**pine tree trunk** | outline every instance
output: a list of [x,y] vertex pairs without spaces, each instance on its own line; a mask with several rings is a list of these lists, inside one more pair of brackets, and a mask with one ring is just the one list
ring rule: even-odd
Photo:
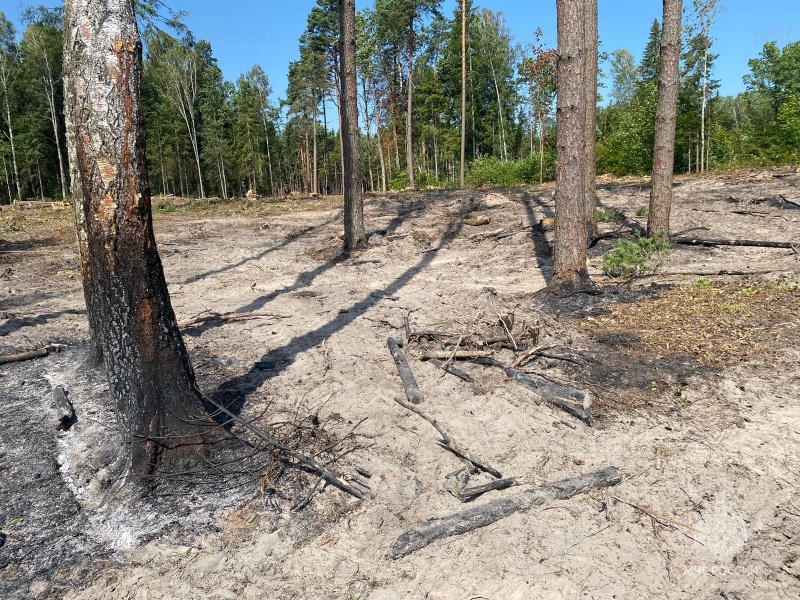
[[586,61],[586,115],[585,190],[588,235],[592,238],[596,236],[598,231],[597,218],[596,173],[596,116],[597,94],[598,46],[598,0],[587,0],[587,11],[585,28],[587,56]]
[[663,26],[661,40],[658,96],[653,157],[652,181],[647,230],[648,236],[669,239],[669,227],[672,193],[677,104],[679,81],[679,69],[681,45],[681,30],[682,0],[663,0]]
[[409,181],[410,188],[414,188],[415,184],[413,154],[412,124],[413,75],[414,53],[415,40],[414,29],[415,16],[413,12],[410,19],[409,40],[408,78],[407,99],[406,130],[406,157]]
[[356,47],[355,0],[339,0],[341,52],[342,110],[342,133],[344,153],[344,173],[343,171],[345,250],[357,249],[366,240],[363,211],[363,196],[361,170],[361,158],[358,119],[356,68]]
[[[461,51],[462,82],[461,91],[461,113],[460,168],[460,186],[463,188],[465,184],[465,160],[466,138],[466,26],[467,22],[466,15],[466,0],[462,0],[461,6],[462,28]],[[437,167],[437,180],[438,178],[438,165]]]
[[71,117],[81,192],[79,200],[88,231],[88,266],[94,299],[88,309],[95,316],[116,408],[119,429],[123,437],[127,478],[136,479],[151,474],[161,459],[184,457],[194,443],[200,442],[209,425],[194,374],[173,313],[153,233],[140,93],[142,67],[141,48],[134,10],[134,0],[67,0],[65,7],[65,52],[72,106]]
[[585,190],[586,102],[585,67],[586,54],[584,28],[586,20],[586,0],[557,0],[558,53],[557,136],[557,155],[555,209],[554,274],[548,287],[550,291],[571,293],[591,290],[593,286],[589,278],[587,267],[587,236]]

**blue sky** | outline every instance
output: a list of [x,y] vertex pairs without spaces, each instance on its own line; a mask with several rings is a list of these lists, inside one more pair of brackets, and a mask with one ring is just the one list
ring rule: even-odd
[[[210,0],[166,0],[174,9],[190,11],[186,22],[197,37],[208,40],[227,79],[233,80],[258,62],[269,77],[276,98],[285,95],[287,64],[298,57],[298,39],[304,29],[307,16],[316,0],[241,2]],[[796,0],[718,0],[724,9],[720,14],[713,32],[715,39],[713,51],[720,54],[714,76],[721,81],[720,94],[737,94],[745,89],[741,77],[748,72],[747,60],[757,56],[764,43],[773,39],[781,46],[800,39],[800,10]],[[656,0],[621,1],[617,0],[599,0],[599,26],[602,50],[610,52],[618,48],[627,48],[639,59],[653,19],[661,17],[662,3]],[[539,26],[545,32],[545,44],[555,46],[555,0],[475,0],[475,5],[503,12],[516,41],[526,45],[532,42],[532,32]],[[19,24],[20,5],[5,8],[7,16]],[[445,0],[442,7],[446,15],[452,15],[456,0]],[[372,4],[372,0],[361,2],[357,1],[358,8]],[[691,4],[691,0],[684,0],[684,5]]]

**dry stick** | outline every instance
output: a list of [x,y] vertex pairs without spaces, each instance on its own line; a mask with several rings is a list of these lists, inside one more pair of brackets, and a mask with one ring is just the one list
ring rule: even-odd
[[613,499],[640,511],[663,524],[670,526],[679,526],[695,532],[700,533],[697,529],[691,526],[674,520],[666,516],[654,512],[642,506],[632,502],[624,500],[616,496],[612,496]]
[[185,328],[204,323],[216,321],[225,322],[249,319],[264,317],[281,318],[272,314],[249,312],[251,313],[241,313],[213,314],[200,317],[194,317],[177,323],[179,328]]
[[491,482],[486,484],[464,489],[458,494],[458,499],[463,502],[467,502],[472,500],[489,491],[505,489],[514,486],[520,485],[523,483],[517,478],[506,478]]
[[413,412],[428,422],[435,428],[442,438],[439,442],[441,446],[449,450],[459,457],[466,460],[478,469],[486,472],[498,478],[502,477],[501,473],[489,465],[481,459],[471,454],[468,449],[460,446],[440,423],[416,406],[405,401],[398,396],[393,398],[396,402],[405,408]]
[[799,243],[751,240],[723,239],[677,237],[669,239],[671,243],[675,244],[701,246],[740,246],[757,247],[780,248],[794,248]]
[[48,348],[44,347],[36,350],[20,353],[0,356],[0,364],[4,364],[23,361],[46,356],[49,354]]
[[590,426],[592,425],[592,417],[584,408],[588,399],[588,395],[585,391],[548,382],[534,380],[515,368],[506,366],[493,358],[480,358],[474,361],[487,366],[493,366],[503,369],[508,377],[532,391],[540,398],[574,416]]
[[315,460],[289,447],[268,435],[253,425],[248,421],[236,415],[210,398],[208,398],[209,403],[232,420],[246,428],[259,439],[296,459],[299,463],[316,472],[327,482],[359,499],[367,499],[367,495],[350,485],[342,478]]
[[60,386],[56,386],[53,391],[53,402],[56,412],[56,424],[58,429],[66,429],[75,416],[74,409],[72,405],[66,396],[64,389]]
[[459,351],[427,351],[420,354],[420,360],[441,359],[467,359],[488,358],[492,356],[492,351],[482,351],[463,350]]
[[397,367],[406,395],[411,403],[418,404],[425,399],[417,384],[413,374],[399,345],[393,338],[389,337],[387,340],[387,344]]
[[459,378],[468,383],[473,383],[474,379],[468,374],[452,365],[437,359],[429,359],[428,363],[429,362],[449,373]]
[[608,467],[603,470],[573,478],[560,481],[544,487],[529,489],[520,494],[492,502],[441,518],[430,519],[417,528],[404,533],[391,546],[387,554],[388,558],[397,559],[423,548],[437,540],[470,532],[476,529],[487,526],[515,513],[527,511],[552,499],[567,499],[588,491],[616,485],[622,481],[620,470],[615,467]]
[[528,350],[524,352],[513,361],[511,367],[516,368],[523,365],[526,362],[535,356],[538,355],[546,350],[553,348],[555,346],[552,345],[548,346],[539,346]]
[[497,313],[498,318],[504,329],[506,334],[507,334],[508,338],[512,343],[515,351],[517,351],[518,347],[516,341],[510,331],[507,325],[505,320]]
[[796,207],[800,208],[800,204],[785,197],[785,195],[781,194],[778,196],[785,202]]

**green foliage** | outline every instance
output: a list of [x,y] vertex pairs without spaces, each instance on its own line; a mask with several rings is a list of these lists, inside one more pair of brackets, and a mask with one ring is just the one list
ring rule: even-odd
[[620,210],[614,208],[610,208],[606,209],[602,208],[597,211],[597,221],[606,223],[615,222],[622,222],[626,220],[626,216],[624,212]]
[[649,212],[649,208],[646,204],[642,206],[638,207],[635,213],[635,216],[638,217],[643,218],[648,216]]
[[633,241],[624,239],[619,240],[616,248],[603,256],[602,269],[607,275],[617,278],[631,279],[657,270],[662,263],[664,254],[669,251],[669,243],[657,238],[653,239],[637,235]]
[[[530,156],[524,159],[513,161],[502,161],[493,157],[484,157],[472,162],[469,167],[467,180],[470,185],[477,185],[510,186],[535,183],[539,181],[539,159],[535,156]],[[552,178],[554,167],[554,157],[551,150],[545,158],[545,168],[546,178]]]

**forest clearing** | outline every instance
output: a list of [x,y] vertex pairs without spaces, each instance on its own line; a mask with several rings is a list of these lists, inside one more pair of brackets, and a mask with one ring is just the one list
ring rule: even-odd
[[[674,245],[649,271],[623,281],[603,275],[601,258],[617,244],[611,235],[589,249],[589,271],[600,295],[539,296],[552,274],[553,184],[535,187],[485,188],[376,194],[364,200],[367,245],[346,258],[341,255],[342,197],[232,200],[221,202],[154,197],[155,231],[172,301],[202,392],[229,403],[243,420],[317,457],[365,494],[357,500],[281,455],[248,457],[204,483],[187,477],[192,493],[143,500],[130,490],[106,504],[117,425],[105,370],[87,368],[84,359],[89,336],[71,210],[9,210],[1,212],[0,355],[50,347],[46,356],[0,366],[1,425],[0,594],[3,598],[363,598],[796,598],[800,590],[800,411],[796,397],[800,361],[797,248]],[[673,237],[800,242],[800,176],[794,168],[675,178],[671,224]],[[443,538],[398,559],[388,556],[400,536],[426,522],[612,466],[620,469],[621,483],[566,499],[549,499],[462,535]],[[406,407],[403,385],[386,340],[399,340],[422,396],[418,409],[512,483],[464,502],[458,494],[497,479],[485,472],[468,475],[461,458],[440,445],[435,427]],[[599,177],[600,235],[643,227],[650,192],[648,179]],[[592,426],[547,402],[499,369],[456,357],[458,351],[492,358],[535,379],[586,391]],[[51,404],[55,387],[65,390],[75,415],[65,424]],[[469,382],[418,357],[438,350]]]

